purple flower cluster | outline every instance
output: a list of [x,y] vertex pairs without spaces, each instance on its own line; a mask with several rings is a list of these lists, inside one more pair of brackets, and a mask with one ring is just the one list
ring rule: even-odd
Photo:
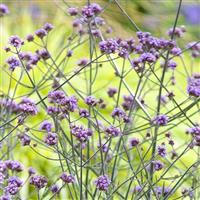
[[160,196],[165,197],[167,195],[169,194],[167,193],[172,192],[169,190],[172,190],[168,187],[166,187],[162,186],[164,187],[156,186],[158,187],[154,187],[156,188],[154,189],[157,196],[158,197],[162,197]]
[[12,195],[13,195],[17,194],[19,190],[23,183],[23,181],[21,181],[18,177],[14,176],[10,177],[9,176],[8,183],[8,184],[6,188],[6,192]]
[[197,58],[199,58],[200,56],[200,42],[190,42],[186,47],[190,49],[192,52],[192,57]]
[[65,173],[64,171],[60,177],[61,180],[65,183],[74,183],[75,181],[75,177],[72,175],[71,174],[67,175],[66,171]]
[[107,92],[109,97],[114,97],[114,96],[117,92],[117,88],[109,88]]
[[120,135],[121,135],[121,133],[120,129],[111,125],[112,126],[107,127],[105,130],[106,134],[111,137],[116,137]]
[[9,112],[14,113],[18,113],[19,111],[19,106],[14,100],[4,99],[0,99],[0,106],[1,110],[5,109]]
[[6,160],[5,163],[6,166],[8,170],[9,169],[13,171],[19,172],[23,171],[23,166],[21,165],[22,164],[17,161],[11,160]]
[[167,124],[169,120],[169,119],[166,115],[162,114],[158,114],[160,115],[155,116],[152,121],[153,124],[158,126],[162,126],[167,125]]
[[9,57],[6,62],[7,62],[8,66],[9,64],[9,69],[12,71],[14,71],[17,66],[18,68],[21,64],[19,60],[19,59],[14,56],[10,57]]
[[20,140],[22,146],[25,146],[30,145],[31,141],[30,135],[29,137],[28,135],[24,133],[25,134],[19,134],[18,137]]
[[27,98],[23,98],[21,102],[19,103],[19,107],[20,111],[21,111],[27,114],[32,115],[36,115],[38,112],[37,108],[35,104],[31,99]]
[[93,17],[98,14],[101,13],[102,9],[100,5],[95,3],[93,3],[87,6],[84,6],[82,9],[82,13],[83,17],[87,19]]
[[167,152],[166,151],[166,147],[164,143],[160,145],[159,145],[157,149],[158,155],[160,155],[162,157],[166,157]]
[[33,175],[35,176],[31,176],[30,180],[30,184],[35,186],[37,189],[41,189],[45,187],[47,185],[48,181],[46,177],[38,175]]
[[85,103],[90,106],[96,106],[98,102],[98,101],[95,97],[91,96],[87,96],[85,99]]
[[123,109],[126,111],[130,110],[133,106],[134,98],[133,96],[129,95],[128,96],[126,95],[123,96],[124,102],[122,104]]
[[194,74],[193,76],[188,79],[188,82],[187,91],[190,96],[199,97],[200,95],[200,74]]
[[88,118],[90,115],[88,111],[89,110],[84,109],[80,109],[79,111],[79,115],[84,118]]
[[46,120],[42,122],[40,126],[40,130],[44,130],[48,132],[50,132],[51,131],[53,126],[52,123],[47,120]]
[[53,91],[48,94],[48,96],[50,103],[53,103],[59,106],[63,106],[62,110],[67,113],[68,112],[74,112],[78,107],[77,103],[78,101],[76,97],[75,96],[67,97],[63,91],[57,90],[55,91]]
[[40,59],[40,57],[36,53],[34,54],[30,52],[21,52],[20,51],[19,56],[22,62],[23,61],[24,61],[24,65],[25,65],[27,70],[29,70],[33,68],[33,67],[37,65],[37,64]]
[[69,9],[68,7],[68,11],[69,15],[74,16],[76,16],[77,15],[79,11],[78,8],[74,7],[70,7]]
[[183,26],[179,27],[175,27],[174,32],[174,33],[173,32],[173,28],[170,28],[167,33],[169,36],[173,36],[171,35],[174,34],[174,36],[178,37],[179,38],[183,36],[183,35],[186,31],[185,27]]
[[159,171],[159,170],[163,169],[164,165],[161,161],[157,160],[156,161],[152,161],[153,165],[155,171]]
[[9,11],[8,7],[4,4],[0,4],[0,17],[1,17],[9,13]]
[[131,148],[137,146],[139,143],[139,139],[137,138],[131,138],[129,141],[130,146]]
[[122,120],[126,123],[129,123],[130,121],[130,120],[126,114],[122,109],[118,108],[114,108],[114,109],[111,114],[111,115],[113,118],[117,118],[119,120],[124,119]]
[[41,58],[44,60],[48,60],[50,58],[50,54],[46,49],[42,49],[37,51],[36,52],[40,59]]
[[90,138],[88,137],[91,137],[93,133],[91,129],[87,129],[80,125],[79,126],[77,125],[70,125],[70,130],[72,135],[73,135],[77,138],[79,142],[84,143]]
[[188,131],[192,136],[194,140],[193,143],[193,145],[200,146],[200,126],[195,126],[190,128],[189,127]]
[[44,139],[44,142],[48,145],[52,146],[57,144],[58,142],[58,138],[57,134],[52,132],[48,132]]
[[98,189],[102,191],[104,191],[108,190],[109,185],[111,184],[111,180],[109,179],[107,175],[101,175],[103,176],[99,176],[95,181],[95,184],[97,188]]
[[23,41],[18,37],[20,36],[15,35],[13,37],[12,35],[9,39],[9,44],[14,47],[16,48],[20,48],[23,44],[24,46],[24,41]]
[[125,58],[129,58],[128,57],[131,52],[133,52],[135,45],[134,47],[135,41],[131,38],[126,40],[118,39],[113,39],[111,38],[104,41],[102,41],[99,43],[99,47],[102,53],[109,54],[118,52],[119,57]]
[[42,28],[35,31],[35,34],[38,38],[43,39],[48,33],[49,32],[55,27],[53,25],[49,23],[45,23],[43,27]]

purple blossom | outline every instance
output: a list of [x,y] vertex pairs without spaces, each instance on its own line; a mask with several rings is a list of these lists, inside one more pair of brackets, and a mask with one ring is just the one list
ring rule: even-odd
[[11,176],[13,177],[9,177],[8,180],[8,184],[15,184],[18,186],[16,187],[21,187],[23,183],[24,182],[17,177],[15,176]]
[[59,188],[58,185],[55,184],[51,186],[50,189],[53,194],[54,192],[54,194],[59,192]]
[[19,37],[20,36],[15,35],[13,37],[12,35],[9,39],[9,44],[14,47],[16,48],[20,48],[24,43]]
[[[185,27],[183,26],[179,27],[175,27],[174,32],[174,36],[179,37],[179,38],[183,36],[184,32],[186,32]],[[170,28],[167,33],[168,33],[169,36],[172,36],[173,32],[173,28]]]
[[162,187],[158,186],[154,188],[154,190],[157,196],[159,197],[163,196],[163,197],[167,195],[168,195],[169,191],[170,193],[171,191],[169,187],[163,187],[165,186]]
[[105,25],[105,20],[103,18],[96,16],[98,17],[96,17],[91,21],[91,25],[94,26],[99,25],[100,26]]
[[0,200],[11,200],[11,197],[8,195],[4,195],[0,197]]
[[9,11],[8,7],[4,4],[0,4],[0,17],[1,17],[9,13]]
[[97,38],[101,36],[101,31],[97,29],[93,29],[95,30],[91,30],[91,34],[95,37],[97,37]]
[[42,122],[40,126],[40,130],[44,130],[48,132],[50,132],[51,131],[53,126],[52,123],[47,120],[46,120]]
[[107,148],[109,147],[104,144],[100,144],[102,145],[98,144],[97,147],[102,149],[100,150],[105,153],[108,152],[109,149]]
[[6,160],[5,163],[8,169],[12,170],[13,171],[19,172],[23,171],[23,166],[21,165],[22,164],[17,161],[10,160]]
[[56,133],[48,132],[49,133],[45,136],[44,141],[45,143],[51,146],[54,145],[56,145],[58,141],[58,137]]
[[68,11],[69,15],[74,16],[76,16],[78,13],[78,8],[73,7],[69,7],[71,8],[68,8]]
[[155,116],[152,121],[154,125],[161,126],[167,125],[169,119],[166,115],[160,114],[156,116]]
[[114,108],[114,110],[112,112],[111,116],[114,118],[123,119],[126,115],[126,114],[122,109],[118,108]]
[[89,110],[84,109],[80,109],[79,112],[79,114],[81,117],[88,118],[90,115],[88,111]]
[[103,176],[99,176],[95,181],[95,184],[97,188],[98,189],[102,191],[104,191],[108,190],[109,185],[111,184],[111,180],[109,179],[107,175],[101,175]]
[[86,129],[82,126],[74,125],[70,125],[70,128],[71,134],[75,136],[81,143],[86,142],[93,133],[91,129]]
[[138,193],[142,191],[142,187],[139,185],[138,185],[134,187],[133,191],[136,193]]
[[67,53],[67,57],[71,57],[73,55],[73,51],[71,50],[70,49]]
[[65,183],[74,183],[75,181],[75,177],[72,175],[71,174],[67,175],[66,171],[65,173],[64,171],[60,177],[61,180]]
[[19,60],[17,60],[19,59],[14,56],[10,57],[5,61],[8,63],[9,67],[10,70],[13,71],[15,70],[15,68],[20,66],[21,64]]
[[129,141],[130,146],[131,148],[137,146],[139,143],[139,139],[137,138],[131,138]]
[[38,57],[39,55],[42,59],[46,60],[50,58],[50,56],[49,52],[45,49],[40,49],[42,50],[37,51]]
[[41,39],[42,39],[47,35],[47,31],[43,28],[42,28],[40,29],[39,29],[35,31],[35,35]]
[[107,92],[109,97],[114,97],[114,96],[117,92],[117,88],[109,88]]
[[26,36],[26,40],[29,42],[35,41],[34,40],[34,36],[31,34],[30,34]]
[[60,105],[64,105],[66,98],[66,96],[64,92],[60,90],[57,90],[49,92],[48,96],[50,103],[54,103]]
[[19,111],[19,106],[14,100],[6,99],[0,99],[0,108],[2,108],[6,109],[10,112],[14,113],[18,113]]
[[18,137],[20,140],[22,146],[25,146],[30,145],[31,140],[30,136],[29,136],[26,134],[19,134]]
[[181,50],[180,48],[176,47],[175,47],[171,49],[170,53],[175,56],[176,56],[180,55],[182,51]]
[[167,155],[165,144],[160,144],[162,145],[159,145],[157,149],[158,155],[160,155],[162,157],[166,157],[166,153]]
[[200,95],[200,74],[194,74],[193,76],[188,79],[188,82],[187,91],[190,96],[199,97]]
[[168,68],[173,69],[174,70],[177,66],[176,62],[172,61],[169,61],[167,64]]
[[45,23],[43,27],[43,28],[47,33],[51,31],[54,27],[53,25],[49,23]]
[[27,98],[23,98],[21,102],[19,103],[19,107],[20,111],[24,112],[24,113],[32,115],[36,115],[38,112],[37,108],[35,104],[31,99]]
[[102,53],[104,53],[109,54],[114,53],[118,50],[119,46],[116,40],[111,38],[112,39],[104,40],[106,41],[102,41],[99,43],[99,47]]
[[156,57],[151,53],[143,53],[140,57],[141,61],[143,62],[147,62],[151,63],[156,61]]
[[66,97],[62,105],[66,106],[64,108],[65,111],[74,112],[78,107],[77,103],[78,101],[76,97],[74,96],[69,96],[71,97]]
[[53,106],[48,106],[47,109],[47,113],[50,115],[57,115],[62,111],[58,108]]
[[86,18],[90,18],[94,16],[95,15],[99,14],[102,10],[101,6],[99,4],[93,3],[87,6],[84,6],[82,9],[82,15]]
[[30,180],[30,184],[35,186],[36,188],[40,189],[44,188],[47,184],[48,181],[46,177],[38,175],[33,175],[35,176],[31,176]]
[[112,126],[107,127],[105,130],[106,134],[109,136],[116,137],[120,135],[121,133],[120,129],[115,127],[111,125]]
[[32,175],[36,174],[36,170],[32,167],[29,167],[28,170],[29,176],[33,176]]
[[124,95],[123,97],[124,101],[122,104],[123,109],[126,111],[131,109],[133,105],[133,103],[134,97],[130,95],[128,96]]
[[89,61],[88,60],[87,58],[83,58],[79,60],[77,64],[79,65],[77,66],[83,66],[87,65]]
[[186,47],[189,48],[194,51],[198,51],[199,53],[200,49],[200,43],[195,41],[188,43]]
[[154,169],[157,171],[161,170],[162,168],[163,170],[164,165],[161,161],[157,160],[156,161],[152,161]]
[[87,96],[85,99],[85,103],[90,106],[96,106],[97,102],[98,102],[96,98],[92,96]]
[[6,163],[4,161],[0,161],[0,172],[6,172],[7,168]]

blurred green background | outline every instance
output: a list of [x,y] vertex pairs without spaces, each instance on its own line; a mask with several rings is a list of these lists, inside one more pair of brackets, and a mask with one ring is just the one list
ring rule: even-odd
[[[0,63],[1,67],[0,76],[0,89],[2,93],[7,91],[9,76],[3,69],[4,67],[4,62],[7,56],[5,52],[1,49],[6,45],[10,35],[18,35],[23,38],[30,33],[32,33],[39,28],[46,22],[52,23],[55,27],[55,29],[48,39],[49,43],[48,44],[54,56],[65,40],[65,37],[69,35],[72,29],[71,28],[72,18],[67,15],[67,7],[66,2],[70,6],[83,6],[88,1],[57,1],[33,0],[25,1],[21,0],[1,1],[9,6],[10,12],[8,16],[0,19],[0,33],[1,31],[0,44],[1,51],[0,58]],[[167,37],[166,31],[173,26],[176,12],[179,0],[156,0],[121,0],[120,3],[124,9],[140,28],[144,31],[149,31],[154,35],[160,37]],[[184,47],[189,41],[196,41],[200,39],[200,33],[199,29],[200,23],[200,6],[199,1],[190,0],[192,1],[183,1],[181,12],[178,23],[178,25],[185,25],[187,31],[182,39],[178,41],[180,47]],[[118,8],[114,2],[101,0],[103,1],[90,1],[99,3],[103,7],[108,6],[103,14],[108,24],[113,28],[113,33],[108,37],[116,36],[124,38],[135,36],[135,31],[131,24]],[[47,161],[33,152],[29,149],[25,147],[22,152],[19,147],[15,150],[16,154],[16,159],[18,159],[26,166],[36,166],[37,170],[48,177],[52,177],[59,172],[58,164]],[[104,83],[97,83],[96,88],[99,88],[106,84],[109,86],[109,83],[112,79],[112,86],[119,81],[115,80],[113,71],[109,70],[110,74],[104,67],[99,76],[99,80],[104,80]],[[88,52],[84,51],[84,46],[79,49],[79,50],[71,64],[72,66],[80,58],[87,56]],[[187,155],[185,155],[181,162],[186,162],[188,165],[194,162],[196,158],[196,153]],[[181,125],[176,132],[177,140],[182,144],[185,140],[182,141],[181,136],[184,132],[186,125]],[[40,117],[33,118],[29,121],[30,125],[39,123],[45,116],[40,112]],[[186,78],[183,82],[183,77],[179,74],[177,79],[180,87],[186,87]],[[184,55],[184,59],[189,68],[191,64],[190,55]],[[25,94],[29,91],[22,88],[18,90],[17,96]],[[24,197],[28,196],[29,190],[24,186],[23,191]],[[195,72],[200,71],[199,59],[196,62]],[[35,51],[35,46],[27,45],[27,50]],[[106,90],[102,93],[97,93],[98,95],[106,98]],[[42,90],[42,94],[46,95],[49,89],[49,88]],[[133,80],[129,77],[130,83],[134,85],[137,80]],[[52,156],[50,151],[49,154],[45,149],[45,156]],[[64,200],[66,196],[66,190],[61,195]],[[75,78],[74,83],[78,88],[79,83]],[[182,94],[178,92],[177,99],[182,97]],[[22,82],[27,83],[28,78],[24,78]],[[184,167],[183,163],[180,162],[180,167]],[[104,75],[105,73],[109,74],[105,79]],[[181,66],[181,61],[177,61]],[[18,77],[19,73],[14,75]],[[11,86],[14,88],[15,83]],[[43,152],[41,148],[39,152]]]

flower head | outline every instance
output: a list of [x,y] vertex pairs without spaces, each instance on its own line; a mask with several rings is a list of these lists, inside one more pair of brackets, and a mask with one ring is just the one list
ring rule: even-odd
[[21,65],[19,60],[17,60],[19,59],[14,56],[10,57],[9,57],[6,62],[8,63],[9,67],[10,70],[13,71],[14,71],[16,67],[19,67]]
[[32,115],[36,115],[38,112],[37,108],[35,104],[31,99],[27,98],[23,98],[21,102],[19,103],[19,107],[20,111],[21,111],[28,114]]
[[38,175],[33,175],[35,176],[31,176],[30,180],[30,184],[35,186],[35,187],[39,189],[44,188],[47,184],[48,181],[46,177]]
[[45,136],[44,141],[45,143],[51,146],[54,145],[56,145],[58,141],[58,137],[56,133],[48,132],[49,133]]
[[52,128],[53,124],[52,126],[52,123],[47,120],[46,120],[42,122],[40,126],[40,130],[44,130],[48,132],[50,132]]
[[98,189],[102,191],[104,191],[108,190],[109,185],[111,184],[111,180],[109,179],[107,175],[101,175],[103,176],[99,176],[95,181],[95,184],[97,188]]
[[152,121],[153,123],[154,124],[158,126],[162,126],[167,125],[169,119],[168,118],[166,115],[161,114],[156,116],[155,116]]
[[66,171],[65,173],[64,171],[60,177],[61,180],[66,183],[74,183],[75,181],[75,177],[72,175],[71,174],[67,175]]
[[199,97],[200,95],[200,74],[194,74],[193,76],[188,79],[188,82],[187,91],[190,96]]
[[8,7],[4,4],[0,4],[0,17],[1,17],[9,13],[9,11]]

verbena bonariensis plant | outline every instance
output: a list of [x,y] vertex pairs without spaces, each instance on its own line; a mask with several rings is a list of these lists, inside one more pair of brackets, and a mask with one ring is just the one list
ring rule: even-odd
[[[1,133],[0,187],[1,200],[16,199],[123,199],[200,199],[199,180],[199,166],[200,126],[196,121],[199,116],[200,84],[200,75],[197,70],[198,59],[200,55],[200,45],[199,41],[187,43],[186,47],[180,48],[178,44],[186,31],[185,26],[178,26],[178,19],[182,1],[180,0],[174,22],[164,38],[156,37],[147,32],[142,32],[121,6],[117,0],[113,1],[136,30],[136,37],[126,39],[108,36],[112,31],[101,14],[105,11],[99,4],[92,3],[80,8],[72,7],[67,8],[68,14],[73,17],[72,31],[63,44],[55,53],[48,47],[49,42],[48,38],[56,29],[52,24],[48,23],[23,39],[16,35],[10,37],[7,45],[4,49],[7,53],[7,58],[2,68],[8,74],[7,89],[3,88],[0,101]],[[9,11],[5,4],[0,4],[0,16],[5,18]],[[194,66],[186,65],[184,57],[187,53]],[[31,161],[30,153],[37,155],[35,162]],[[35,52],[28,52],[28,48],[34,46]],[[80,50],[86,57],[80,56]]]

